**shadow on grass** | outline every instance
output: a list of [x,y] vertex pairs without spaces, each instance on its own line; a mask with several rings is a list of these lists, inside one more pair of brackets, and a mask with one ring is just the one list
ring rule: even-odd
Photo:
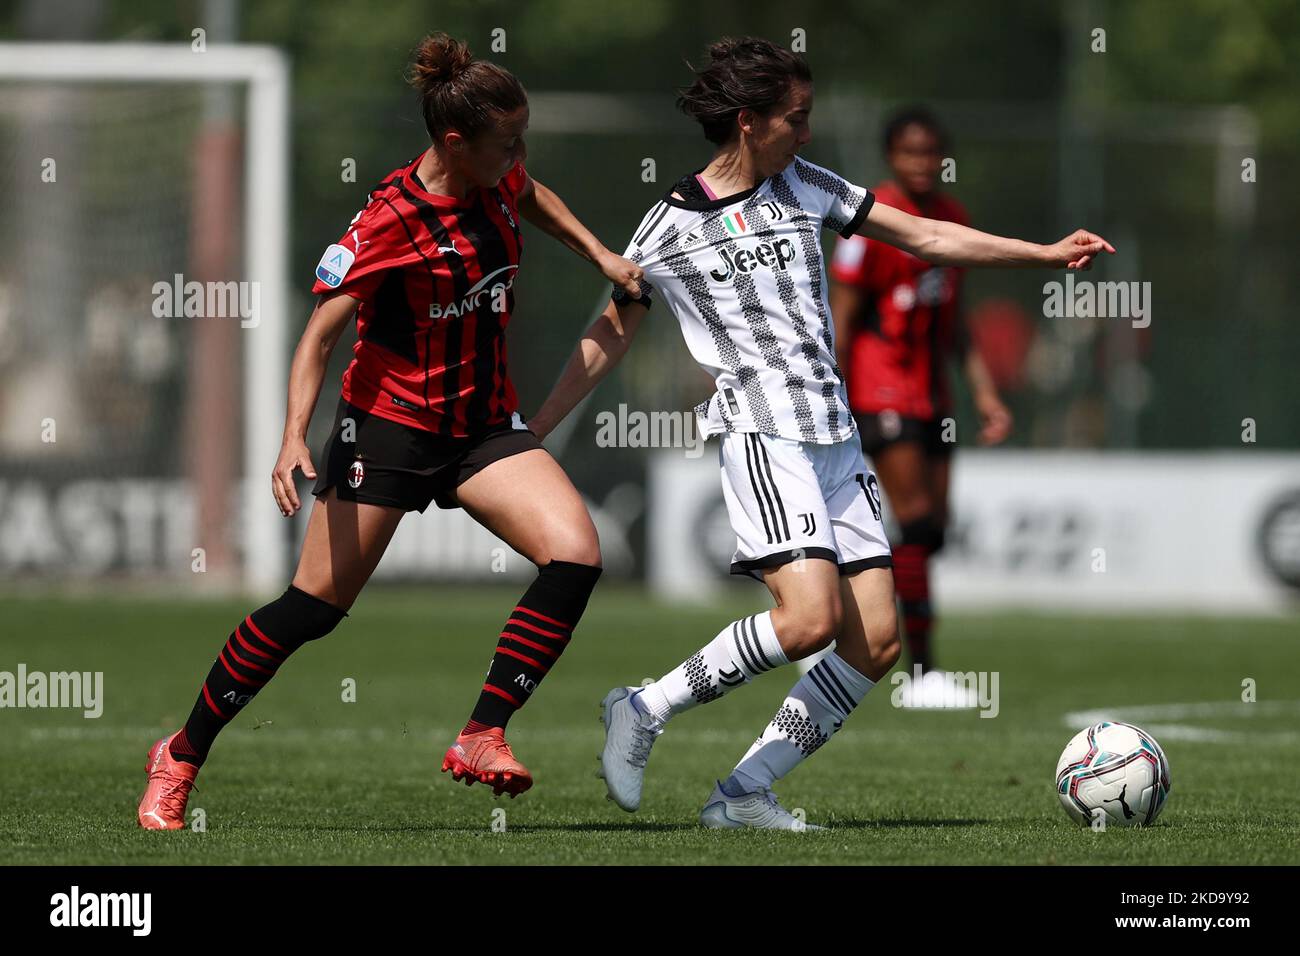
[[[489,824],[447,824],[433,823],[384,826],[380,825],[316,825],[300,823],[229,823],[223,823],[222,830],[253,830],[367,834],[411,833],[446,833],[476,835],[492,832]],[[508,833],[577,832],[609,833],[628,832],[670,832],[701,829],[697,823],[635,822],[620,824],[597,822],[585,823],[575,822],[548,824],[510,824]]]
[[[281,830],[303,832],[334,832],[360,834],[416,833],[439,833],[477,835],[491,832],[490,826],[480,823],[468,824],[436,823],[383,826],[379,825],[316,825],[289,822],[285,823],[225,823],[223,830]],[[517,834],[567,832],[572,833],[669,833],[689,831],[704,832],[704,828],[696,822],[631,821],[623,823],[585,822],[526,824],[511,824],[507,832]],[[984,826],[992,821],[980,819],[871,819],[847,818],[825,822],[826,831],[894,829],[955,828]]]
[[986,819],[938,819],[916,818],[899,819],[895,818],[883,819],[835,818],[825,822],[827,830],[874,829],[914,829],[951,827],[955,828],[985,826],[993,822]]

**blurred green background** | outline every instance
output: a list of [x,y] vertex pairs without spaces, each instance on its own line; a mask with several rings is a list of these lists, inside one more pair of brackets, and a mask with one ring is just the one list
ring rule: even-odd
[[[877,122],[892,106],[919,101],[931,105],[950,127],[958,180],[950,187],[982,229],[1044,241],[1082,224],[1115,240],[1122,254],[1092,276],[1152,282],[1152,327],[1134,331],[1124,322],[1043,319],[1042,274],[991,272],[970,277],[968,306],[996,297],[1020,305],[1037,331],[1020,383],[1009,390],[1021,445],[1168,448],[1240,447],[1241,419],[1256,418],[1260,446],[1294,447],[1300,440],[1292,377],[1300,359],[1300,339],[1293,331],[1300,247],[1294,234],[1300,199],[1292,174],[1300,149],[1300,6],[1288,0],[1099,2],[895,3],[866,0],[820,4],[651,0],[626,5],[591,2],[384,2],[262,0],[234,5],[233,28],[241,41],[274,44],[293,58],[292,268],[305,319],[313,264],[363,202],[365,188],[428,144],[416,103],[401,77],[409,52],[427,30],[444,29],[515,72],[540,103],[546,93],[604,94],[600,101],[558,99],[535,111],[528,168],[558,192],[610,247],[620,251],[643,212],[675,177],[707,161],[707,144],[671,101],[707,41],[728,34],[755,33],[783,43],[803,29],[820,99],[807,156],[867,185],[883,178]],[[511,330],[512,370],[527,412],[537,406],[602,294],[601,277],[532,229]],[[27,0],[0,5],[0,36],[6,39],[76,39],[189,42],[193,28],[211,23],[215,6],[200,2]],[[599,407],[688,408],[707,391],[667,322],[658,322],[597,400]],[[1240,182],[1240,161],[1255,159],[1258,181]],[[357,182],[341,182],[340,162],[356,159]],[[642,159],[656,160],[657,182],[642,182]],[[504,29],[505,51],[492,53],[492,30]],[[1105,29],[1105,53],[1093,52],[1097,27]],[[565,461],[582,483],[582,460]]]

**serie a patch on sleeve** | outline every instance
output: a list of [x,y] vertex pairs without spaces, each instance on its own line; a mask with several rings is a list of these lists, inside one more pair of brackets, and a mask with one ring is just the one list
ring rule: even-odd
[[325,251],[316,268],[316,277],[331,288],[337,288],[343,281],[355,259],[355,254],[340,244],[331,244]]

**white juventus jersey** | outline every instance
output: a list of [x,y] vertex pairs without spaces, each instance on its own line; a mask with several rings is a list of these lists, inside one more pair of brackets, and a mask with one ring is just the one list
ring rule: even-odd
[[[641,301],[648,305],[658,295],[677,318],[692,356],[716,379],[716,394],[695,409],[703,436],[729,432],[758,432],[802,442],[829,444],[846,440],[855,433],[841,374],[834,357],[833,332],[820,232],[825,227],[850,236],[866,216],[875,199],[870,192],[817,165],[796,158],[786,169],[745,192],[715,200],[703,198],[699,190],[685,191],[686,179],[651,208],[638,227],[625,254],[645,270]],[[616,287],[614,298],[619,304],[630,298]],[[673,198],[674,189],[688,198]]]

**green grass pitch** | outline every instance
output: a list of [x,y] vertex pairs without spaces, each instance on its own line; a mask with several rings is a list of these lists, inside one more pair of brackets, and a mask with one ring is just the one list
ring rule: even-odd
[[[705,831],[696,824],[701,802],[762,729],[795,677],[789,668],[676,720],[654,748],[641,812],[629,816],[606,801],[595,758],[602,742],[597,703],[611,686],[661,675],[738,616],[768,606],[760,586],[738,590],[725,604],[696,608],[656,603],[635,589],[600,587],[569,651],[510,729],[511,744],[536,775],[534,789],[514,801],[455,784],[439,770],[441,757],[477,694],[499,626],[518,595],[516,589],[372,589],[333,635],[302,650],[219,739],[189,805],[205,812],[207,832],[145,833],[134,826],[146,749],[156,737],[181,725],[217,649],[248,607],[244,602],[10,595],[0,600],[0,669],[104,671],[104,714],[95,720],[67,710],[0,710],[0,845],[4,862],[37,864],[410,863],[433,864],[1203,864],[1300,862],[1300,805],[1295,770],[1300,749],[1300,648],[1295,619],[1129,618],[1014,614],[949,616],[936,635],[941,662],[951,669],[998,671],[1001,713],[991,720],[970,712],[907,712],[890,707],[889,683],[874,690],[842,733],[777,787],[782,800],[830,830],[803,834]],[[1134,708],[1160,741],[1171,759],[1173,794],[1155,828],[1095,833],[1070,826],[1052,790],[1055,761],[1072,732],[1068,712]],[[1245,678],[1257,681],[1257,703],[1240,703]],[[357,702],[342,702],[343,679],[356,679]]]

